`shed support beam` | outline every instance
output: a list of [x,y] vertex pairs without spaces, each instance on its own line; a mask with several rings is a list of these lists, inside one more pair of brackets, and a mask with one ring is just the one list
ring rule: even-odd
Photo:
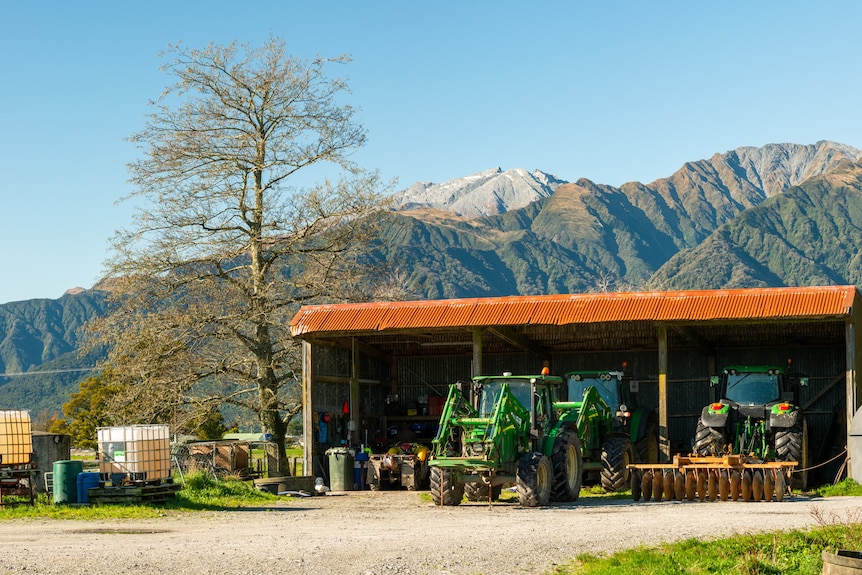
[[662,462],[670,462],[670,447],[668,423],[668,403],[667,399],[668,393],[667,384],[668,362],[667,331],[667,327],[663,325],[658,325],[658,364],[659,380],[658,384],[659,402],[659,457]]
[[[845,334],[846,344],[846,418],[847,440],[849,446],[849,434],[854,416],[858,407],[857,394],[856,366],[857,356],[857,343],[855,335],[855,323],[851,320],[846,322]],[[858,481],[862,478],[853,478]]]
[[530,353],[544,360],[550,360],[550,355],[545,349],[526,338],[516,333],[511,329],[499,326],[488,327],[488,331],[518,349],[527,353]]
[[356,338],[352,338],[351,361],[350,396],[349,409],[350,407],[350,418],[348,424],[348,428],[349,446],[352,447],[360,443],[358,436],[359,431],[360,411],[360,355],[358,342]]
[[313,368],[313,345],[307,341],[302,341],[302,396],[303,442],[304,447],[303,472],[306,475],[314,475],[313,461],[314,455],[314,433],[312,383],[314,377]]
[[672,329],[693,343],[702,350],[709,356],[714,356],[714,346],[708,341],[700,336],[689,326],[673,325]]
[[482,356],[483,352],[482,347],[482,328],[474,328],[472,332],[472,336],[473,346],[472,344],[473,355],[471,364],[472,376],[476,376],[483,375],[482,370]]
[[368,344],[355,337],[348,338],[337,338],[333,340],[336,344],[345,349],[351,350],[351,353],[354,349],[368,356],[386,362],[391,361],[391,356]]

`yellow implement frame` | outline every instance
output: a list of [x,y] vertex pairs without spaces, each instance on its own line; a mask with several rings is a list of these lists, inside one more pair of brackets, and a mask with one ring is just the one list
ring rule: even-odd
[[796,461],[776,461],[768,462],[742,455],[732,455],[709,457],[694,457],[675,455],[671,463],[643,464],[628,465],[631,477],[632,498],[636,501],[688,500],[717,501],[783,501],[785,495],[792,495],[789,486],[789,476],[798,465]]

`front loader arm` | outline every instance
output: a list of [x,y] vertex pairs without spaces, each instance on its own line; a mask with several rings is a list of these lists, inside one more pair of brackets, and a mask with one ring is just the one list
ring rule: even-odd
[[610,421],[613,414],[607,403],[603,400],[594,386],[589,386],[585,391],[581,401],[569,402],[554,402],[554,408],[560,412],[560,421],[565,422],[575,422],[575,428],[583,442],[588,431],[592,434],[598,433],[598,427]]
[[455,436],[460,428],[459,419],[476,417],[477,413],[461,392],[457,384],[451,384],[449,388],[449,392],[443,408],[437,434],[432,441],[433,447],[433,454],[437,456],[443,456],[447,454],[447,444],[458,445],[461,439]]

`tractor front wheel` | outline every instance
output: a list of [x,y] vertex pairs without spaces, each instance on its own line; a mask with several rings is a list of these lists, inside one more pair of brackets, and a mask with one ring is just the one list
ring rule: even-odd
[[807,488],[808,444],[807,422],[801,417],[791,428],[775,430],[775,441],[776,459],[780,461],[798,461],[798,466],[791,475],[791,485],[794,489],[803,490]]
[[430,471],[430,491],[435,505],[442,506],[454,506],[460,504],[464,494],[464,484],[455,482],[455,473],[451,470],[436,467],[432,467]]
[[569,502],[578,500],[583,474],[581,444],[576,432],[571,430],[561,432],[555,440],[551,459],[554,472],[552,495],[553,501]]
[[705,425],[701,419],[698,419],[693,448],[696,456],[719,456],[723,451],[725,440],[723,429],[713,428]]
[[609,492],[616,492],[629,488],[630,478],[629,466],[633,461],[633,449],[629,439],[622,437],[608,437],[604,443],[601,456],[601,482],[604,489]]
[[548,457],[539,452],[533,452],[523,455],[519,461],[517,473],[517,485],[519,502],[522,506],[531,507],[546,505],[550,499],[553,479],[553,471],[551,463]]

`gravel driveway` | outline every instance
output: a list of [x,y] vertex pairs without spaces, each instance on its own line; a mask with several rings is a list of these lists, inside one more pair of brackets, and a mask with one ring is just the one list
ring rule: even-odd
[[137,574],[339,574],[354,575],[427,574],[488,575],[522,573],[543,573],[581,553],[598,553],[686,538],[717,538],[739,533],[799,528],[819,524],[812,511],[840,523],[862,518],[862,499],[847,497],[809,499],[801,496],[779,503],[635,502],[592,498],[540,508],[521,508],[515,503],[482,504],[470,503],[455,507],[438,508],[415,492],[381,492],[336,494],[286,501],[270,508],[221,512],[175,513],[153,520],[75,521],[67,520],[9,520],[0,522],[0,574],[102,575]]

